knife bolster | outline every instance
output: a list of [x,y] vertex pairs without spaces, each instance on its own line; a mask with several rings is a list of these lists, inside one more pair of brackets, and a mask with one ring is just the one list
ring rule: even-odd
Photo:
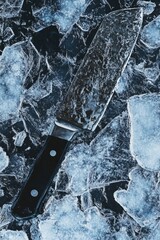
[[71,141],[71,140],[76,133],[76,132],[80,131],[80,129],[72,125],[65,122],[64,123],[59,121],[56,121],[55,124],[53,131],[51,135],[65,140],[70,141]]

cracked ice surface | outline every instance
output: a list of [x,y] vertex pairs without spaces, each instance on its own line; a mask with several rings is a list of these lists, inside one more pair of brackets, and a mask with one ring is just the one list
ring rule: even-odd
[[24,89],[23,88],[23,83],[25,79],[26,75],[26,71],[28,64],[21,46],[21,44],[15,44],[13,45],[5,48],[0,58],[0,102],[1,100],[0,109],[0,121],[4,121],[10,119],[18,114],[18,108],[20,104],[22,94]]
[[28,240],[27,234],[23,231],[19,231],[5,230],[1,230],[0,233],[0,239],[9,240]]
[[128,188],[128,190],[121,190],[114,192],[114,196],[116,200],[124,209],[137,223],[143,227],[144,226],[155,224],[157,219],[160,217],[160,210],[159,212],[160,206],[159,198],[160,194],[160,187],[158,178],[158,174],[156,174],[152,172],[144,170],[139,167],[138,167],[134,169],[129,173],[130,182]]
[[131,97],[128,101],[128,108],[131,124],[131,132],[130,149],[132,154],[135,158],[140,166],[146,169],[156,171],[160,171],[160,131],[159,133],[160,125],[160,94],[145,94],[143,95],[138,95]]
[[63,239],[68,240],[72,239],[79,240],[97,240],[97,235],[99,240],[108,239],[108,235],[110,232],[110,228],[106,221],[106,219],[101,215],[96,207],[92,207],[88,209],[83,213],[78,206],[78,202],[77,198],[75,198],[69,195],[60,200],[54,200],[50,205],[46,212],[46,217],[42,217],[39,223],[39,230],[41,234],[41,240],[61,240]]
[[144,27],[141,33],[141,40],[147,47],[155,49],[159,47],[160,47],[160,15],[146,25]]
[[10,18],[18,16],[19,13],[22,7],[24,0],[0,0],[0,16],[6,18]]
[[1,146],[0,149],[0,172],[1,172],[8,166],[9,162],[9,158],[8,157],[2,148]]

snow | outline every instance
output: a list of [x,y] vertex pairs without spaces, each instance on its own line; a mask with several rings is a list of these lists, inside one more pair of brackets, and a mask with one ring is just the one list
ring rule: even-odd
[[137,6],[142,7],[143,7],[144,16],[145,15],[149,15],[155,10],[156,4],[150,1],[143,1],[139,0],[137,3]]
[[160,134],[159,130],[160,128],[160,119],[159,115],[160,111],[160,95],[154,93],[152,94],[135,95],[128,100],[128,110],[130,118],[131,126],[131,130],[130,149],[133,156],[137,161],[139,165],[145,169],[156,171],[160,171]]
[[96,207],[89,208],[83,213],[78,206],[78,199],[69,195],[60,200],[54,200],[50,205],[47,210],[47,217],[42,218],[39,223],[39,230],[41,234],[41,240],[70,240],[70,238],[77,240],[97,240],[97,235],[99,240],[109,239],[106,237],[110,231],[110,228],[107,223],[106,220],[100,213]]
[[150,171],[145,170],[139,167],[135,167],[129,174],[130,182],[127,190],[119,190],[114,193],[115,200],[121,205],[124,209],[139,225],[143,227],[146,226],[155,225],[157,220],[160,216],[160,210],[159,212],[160,206],[159,198],[160,192],[160,187],[158,183],[158,174],[155,173]]
[[6,167],[7,169],[7,167],[9,163],[9,158],[6,153],[3,149],[4,148],[0,147],[0,172],[2,172]]
[[18,16],[19,13],[22,7],[24,0],[0,0],[0,13],[1,17],[6,18],[10,18]]
[[141,40],[148,48],[155,49],[159,47],[160,47],[160,15],[146,25],[144,27],[142,30],[141,35]]
[[1,101],[0,108],[0,122],[8,120],[18,115],[18,108],[20,104],[22,95],[24,89],[23,87],[23,83],[25,79],[27,70],[27,60],[24,53],[20,43],[11,46],[7,46],[3,51],[1,56],[0,57],[0,103]]
[[28,240],[27,234],[23,231],[19,231],[7,230],[1,230],[0,233],[0,239],[7,240]]

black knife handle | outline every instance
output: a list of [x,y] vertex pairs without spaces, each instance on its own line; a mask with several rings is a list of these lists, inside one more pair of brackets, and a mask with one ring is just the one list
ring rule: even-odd
[[53,136],[49,136],[42,151],[37,158],[34,166],[31,172],[30,173],[28,178],[24,187],[20,193],[12,208],[12,213],[16,218],[21,219],[25,219],[33,217],[37,214],[39,209],[41,205],[41,203],[54,177],[57,172],[60,165],[63,159],[64,154],[69,141],[58,138]]

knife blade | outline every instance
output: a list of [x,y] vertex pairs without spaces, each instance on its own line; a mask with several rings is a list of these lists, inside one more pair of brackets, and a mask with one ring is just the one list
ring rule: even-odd
[[18,196],[12,207],[12,214],[19,219],[27,219],[36,216],[41,208],[41,204],[52,181],[64,157],[68,145],[76,133],[85,129],[90,131],[94,131],[102,117],[113,95],[115,85],[123,72],[134,47],[142,25],[143,13],[141,8],[134,8],[130,9],[125,9],[117,10],[106,15],[101,23],[93,40],[75,76],[63,102],[57,112],[55,124],[52,134],[48,138],[43,149],[38,156],[25,184]]

